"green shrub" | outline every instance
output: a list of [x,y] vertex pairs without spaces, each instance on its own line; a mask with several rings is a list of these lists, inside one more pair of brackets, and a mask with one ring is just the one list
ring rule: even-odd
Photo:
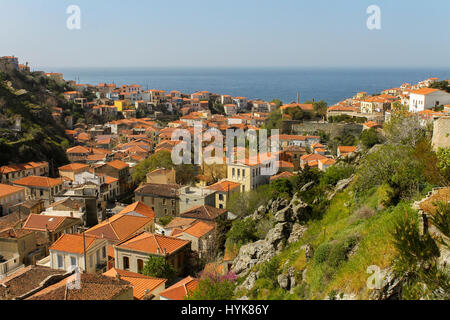
[[354,167],[349,165],[344,166],[340,166],[336,165],[337,166],[332,166],[326,170],[326,171],[320,180],[321,184],[330,185],[334,186],[335,185],[341,180],[348,178],[354,173]]
[[319,264],[325,262],[327,259],[331,249],[331,245],[328,243],[322,243],[316,250],[314,253],[314,259],[315,263]]
[[257,233],[257,227],[256,229],[257,223],[253,220],[249,218],[245,219],[241,219],[234,221],[231,228],[227,234],[227,242],[233,243],[241,245],[258,240]]

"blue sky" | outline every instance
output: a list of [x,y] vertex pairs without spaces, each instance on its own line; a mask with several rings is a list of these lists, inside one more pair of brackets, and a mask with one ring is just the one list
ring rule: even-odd
[[[34,66],[51,67],[180,67],[287,67],[291,66],[352,67],[450,67],[450,0],[421,1],[413,0],[207,0],[77,0],[0,0],[0,55],[17,55]],[[81,30],[71,31],[66,28],[66,8],[73,4],[80,6],[82,15]],[[382,30],[371,31],[366,28],[367,7],[374,4],[380,6]]]

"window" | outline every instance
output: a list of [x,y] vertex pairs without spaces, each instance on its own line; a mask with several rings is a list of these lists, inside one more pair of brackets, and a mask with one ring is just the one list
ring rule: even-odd
[[232,168],[232,177],[235,178],[235,168]]
[[90,255],[89,258],[89,265],[92,269],[93,265],[93,255]]
[[129,258],[127,257],[123,257],[123,264],[124,270],[128,270],[129,268]]
[[77,265],[77,258],[72,256],[70,258],[70,262],[72,267],[76,267]]
[[219,194],[219,200],[222,201],[224,200],[224,198],[223,194]]
[[223,209],[223,204],[219,204],[219,208],[222,209]]
[[58,269],[64,268],[63,257],[62,255],[57,255],[57,265]]
[[139,273],[141,273],[144,267],[144,263],[142,259],[137,259],[138,274]]
[[166,199],[163,199],[163,205],[166,205]]
[[103,247],[102,250],[102,257],[105,258],[106,258],[106,247]]

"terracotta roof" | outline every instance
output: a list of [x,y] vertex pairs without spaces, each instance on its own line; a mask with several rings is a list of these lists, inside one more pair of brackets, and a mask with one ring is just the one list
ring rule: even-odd
[[[57,275],[61,275],[67,272],[64,270],[57,270],[45,267],[37,266],[29,266],[14,273],[8,277],[0,281],[0,284],[4,284],[6,286],[0,285],[0,300],[5,299],[7,300],[19,297],[32,290],[40,286],[40,283],[46,279],[50,276]],[[6,293],[9,291],[9,294]]]
[[328,159],[325,159],[319,160],[320,163],[324,165],[334,165],[336,162],[336,160],[327,158]]
[[241,184],[234,182],[226,180],[222,180],[212,185],[207,187],[208,189],[217,190],[215,191],[225,192],[232,191],[235,189],[240,187],[241,185]]
[[307,161],[305,162],[311,161],[315,161],[323,159],[327,159],[328,158],[324,156],[319,154],[308,154],[306,155],[305,155],[300,158],[303,161]]
[[177,217],[164,227],[167,229],[180,228],[187,227],[191,226],[193,223],[197,221],[196,219]]
[[155,214],[153,210],[148,206],[145,204],[141,202],[136,202],[132,204],[123,209],[119,214],[136,214],[136,213],[149,218],[153,219],[155,218]]
[[13,238],[18,239],[31,233],[33,233],[33,231],[21,229],[9,228],[10,229],[5,229],[1,231],[0,232],[0,238]]
[[200,238],[207,234],[213,230],[214,230],[214,226],[205,222],[201,221],[198,221],[191,226],[183,231],[185,233],[189,235],[193,236],[197,238]]
[[177,193],[181,186],[176,184],[157,184],[147,183],[149,184],[145,184],[137,189],[135,191],[136,194],[145,194],[156,195],[171,198],[175,198],[177,197]]
[[102,222],[86,231],[86,234],[94,237],[101,238],[105,238],[111,241],[120,241],[127,238],[137,232],[141,231],[144,227],[153,222],[154,219],[146,216],[132,214],[134,213],[130,211],[129,213],[120,213],[115,215],[109,219]]
[[0,173],[3,174],[21,171],[40,167],[44,166],[48,166],[48,162],[28,162],[30,163],[20,164],[14,164],[2,166],[0,168]]
[[357,148],[356,146],[338,146],[338,148],[339,152],[344,153],[348,153],[355,152]]
[[119,181],[118,179],[108,176],[105,176],[105,184],[109,184]]
[[33,187],[50,188],[58,185],[63,184],[63,180],[59,178],[55,179],[41,176],[29,176],[12,182],[16,185],[26,186]]
[[189,276],[173,285],[160,293],[160,297],[161,296],[170,300],[184,300],[184,299],[188,294],[190,292],[196,289],[200,280],[193,278]]
[[106,276],[87,273],[83,273],[81,276],[81,289],[76,289],[66,290],[67,278],[38,292],[27,299],[28,300],[105,300],[111,300],[116,298],[125,292],[132,289],[131,284],[127,281],[120,279],[120,280]]
[[41,215],[37,214],[30,214],[24,224],[23,229],[38,231],[43,231],[44,233],[47,229],[51,232],[55,231],[64,221],[81,221],[80,219],[76,218],[67,217],[59,216]]
[[[83,235],[81,234],[63,234],[60,238],[53,243],[49,248],[49,250],[52,250],[65,252],[79,254],[84,254]],[[98,239],[94,237],[86,236],[86,234],[84,237],[85,247],[87,251],[94,243]]]
[[83,169],[88,169],[90,165],[78,163],[73,163],[71,164],[67,165],[57,168],[61,171],[77,171]]
[[226,213],[227,211],[228,210],[212,207],[207,205],[203,205],[188,210],[180,214],[180,216],[187,218],[201,219],[206,220],[214,220],[218,217]]
[[146,295],[146,291],[149,290],[149,295],[154,290],[163,284],[168,280],[166,279],[162,279],[146,276],[141,274],[114,268],[102,274],[116,279],[117,275],[122,279],[129,282],[133,287],[133,294],[134,298],[138,300],[142,300]]
[[427,95],[441,90],[430,88],[420,88],[422,89],[415,90],[410,92],[410,94]]
[[108,162],[107,165],[112,167],[118,170],[121,170],[130,166],[126,163],[122,161],[118,160],[113,160],[115,161]]
[[13,186],[4,184],[0,184],[0,197],[4,197],[8,195],[13,194],[17,192],[25,190],[25,188],[21,187]]
[[90,153],[90,150],[88,148],[81,146],[77,146],[70,148],[66,150],[66,153],[72,153],[77,154]]
[[11,227],[16,227],[20,224],[18,223],[24,222],[27,218],[28,215],[24,213],[21,213],[17,211],[2,217],[0,217],[0,231],[6,229],[13,228]]
[[274,176],[270,177],[270,181],[273,181],[278,179],[289,178],[293,176],[294,176],[294,174],[290,172],[283,172],[279,174]]
[[142,232],[116,245],[117,248],[125,249],[129,249],[137,251],[144,252],[148,254],[159,255],[171,254],[180,249],[190,244],[190,241],[154,234],[147,232]]

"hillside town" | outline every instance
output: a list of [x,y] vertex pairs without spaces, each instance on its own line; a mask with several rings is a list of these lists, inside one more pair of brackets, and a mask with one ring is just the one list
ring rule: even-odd
[[[397,112],[419,118],[421,126],[433,128],[433,149],[450,147],[447,131],[450,126],[450,93],[438,87],[450,80],[430,78],[414,84],[404,83],[377,93],[359,92],[331,106],[322,101],[307,101],[298,93],[293,93],[293,101],[268,101],[205,91],[187,92],[147,89],[137,84],[117,85],[113,83],[85,84],[65,80],[63,74],[40,72],[43,76],[72,90],[61,93],[72,110],[56,105],[51,106],[53,120],[63,127],[68,142],[64,149],[68,161],[62,165],[36,158],[33,162],[8,163],[0,166],[0,299],[11,300],[183,300],[197,288],[201,274],[214,273],[224,276],[230,275],[238,252],[223,245],[224,227],[240,216],[230,206],[230,201],[237,196],[297,175],[298,171],[314,169],[321,172],[355,157],[361,148],[357,138],[367,131],[382,136],[384,124]],[[172,140],[175,130],[186,129],[193,139],[187,144],[194,145],[195,129],[202,134],[215,127],[225,136],[228,130],[247,130],[278,129],[279,133],[271,137],[278,141],[277,164],[278,171],[271,175],[265,175],[266,160],[261,157],[252,163],[248,148],[234,148],[231,154],[244,156],[231,163],[215,164],[184,164],[178,167],[171,162],[171,154],[181,142]],[[152,261],[157,262],[161,257],[173,272],[168,278],[148,276]],[[18,57],[7,56],[0,59],[25,75],[31,73],[29,64],[20,64]],[[66,290],[67,280],[78,274],[77,269],[80,273],[81,290]],[[19,117],[8,130],[22,131],[22,125]]]

